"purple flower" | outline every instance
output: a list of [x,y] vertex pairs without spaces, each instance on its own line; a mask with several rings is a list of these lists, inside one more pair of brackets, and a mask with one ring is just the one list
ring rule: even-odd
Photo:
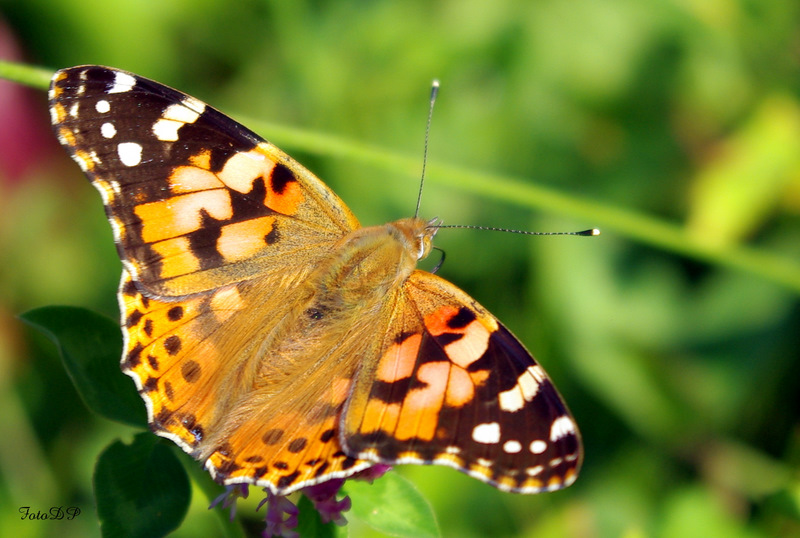
[[280,536],[284,538],[298,538],[299,534],[293,530],[297,527],[298,521],[298,508],[285,496],[279,495],[275,495],[266,488],[267,497],[258,505],[257,510],[266,503],[267,507],[265,519],[266,527],[262,535],[266,538],[274,536]]
[[364,480],[370,483],[377,479],[381,477],[387,472],[392,469],[392,465],[380,464],[376,464],[372,466],[357,473],[351,478],[355,479]]
[[342,512],[349,510],[351,506],[350,498],[346,496],[339,501],[335,499],[345,481],[344,479],[332,479],[322,483],[303,488],[302,493],[313,502],[315,508],[318,512],[323,523],[327,523],[333,521],[337,526],[344,526],[347,522]]
[[213,508],[221,502],[223,510],[230,507],[230,520],[233,521],[236,513],[236,500],[240,497],[247,498],[249,494],[249,488],[247,484],[226,485],[226,491],[214,499],[210,505],[209,509]]
[[[339,526],[346,525],[347,521],[343,514],[351,508],[351,499],[347,496],[336,500],[346,479],[332,479],[300,489],[300,493],[309,499],[319,514],[322,522],[326,524],[332,522]],[[258,505],[257,510],[266,505],[264,537],[279,536],[286,538],[299,538],[298,534],[295,530],[298,524],[298,507],[284,495],[275,495],[267,488],[263,488],[267,495]],[[238,484],[227,487],[225,492],[216,498],[211,504],[210,509],[221,503],[223,508],[231,507],[231,520],[236,514],[236,500],[240,497],[247,498],[249,491],[247,484]],[[371,483],[391,469],[390,465],[376,464],[350,477],[352,479],[366,480]]]

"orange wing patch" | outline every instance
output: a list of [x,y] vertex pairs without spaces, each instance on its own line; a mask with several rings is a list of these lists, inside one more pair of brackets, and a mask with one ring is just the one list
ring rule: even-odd
[[450,360],[462,368],[467,368],[473,362],[482,356],[487,349],[491,332],[497,329],[497,325],[492,318],[488,318],[488,325],[486,319],[473,319],[468,323],[461,326],[452,322],[461,312],[462,307],[453,305],[445,305],[425,317],[424,326],[435,338],[444,334],[454,334],[462,336],[445,346],[445,352]]
[[417,334],[412,334],[398,342],[393,342],[385,352],[379,361],[376,373],[378,380],[389,383],[398,381],[409,378],[413,373],[423,334],[418,332]]
[[204,218],[209,217],[221,221],[230,219],[233,215],[230,197],[226,190],[218,189],[207,191],[195,192],[172,197],[161,201],[140,204],[135,207],[134,212],[142,222],[142,240],[147,243],[154,243],[168,239],[184,236],[202,229]]
[[[460,311],[456,306],[446,305],[426,316],[422,323],[417,319],[412,331],[407,326],[396,341],[389,345],[378,362],[375,376],[382,383],[369,387],[369,397],[359,393],[353,396],[346,416],[347,432],[356,430],[362,435],[384,434],[401,441],[431,441],[438,436],[439,417],[443,407],[457,408],[471,403],[474,399],[476,386],[482,385],[488,377],[488,371],[481,369],[468,372],[467,367],[480,357],[488,342],[488,330],[478,322],[454,328],[449,325]],[[455,334],[464,337],[445,344],[438,343],[435,338]],[[467,350],[474,354],[463,356],[454,356]]]
[[294,175],[286,168],[278,165],[268,157],[267,148],[264,144],[253,150],[236,154],[229,159],[219,173],[219,179],[230,188],[243,193],[253,192],[254,183],[260,179],[265,179],[267,188],[262,203],[273,211],[286,215],[295,215],[304,200],[304,195]]
[[[229,263],[246,260],[255,256],[263,249],[264,244],[269,245],[277,241],[276,230],[277,219],[273,216],[266,216],[228,225],[221,228],[219,237],[216,246],[217,250]],[[253,238],[261,238],[261,241],[253,241]]]

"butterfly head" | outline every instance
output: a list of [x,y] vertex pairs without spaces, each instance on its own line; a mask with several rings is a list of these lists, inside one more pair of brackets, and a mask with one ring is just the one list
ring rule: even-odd
[[426,222],[422,221],[423,226],[417,236],[418,244],[417,261],[421,260],[427,257],[433,247],[433,239],[436,234],[437,233],[442,220],[436,217]]
[[411,217],[398,220],[388,224],[380,229],[386,230],[402,244],[407,256],[407,261],[415,265],[417,261],[421,260],[427,257],[433,247],[433,238],[437,232],[440,226],[440,219],[436,218],[426,221],[417,217]]

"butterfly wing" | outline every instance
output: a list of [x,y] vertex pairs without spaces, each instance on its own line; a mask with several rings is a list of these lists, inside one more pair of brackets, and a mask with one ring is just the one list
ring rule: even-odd
[[530,493],[559,489],[572,483],[577,476],[582,456],[580,436],[570,413],[545,372],[517,339],[479,304],[449,282],[423,271],[414,271],[396,301],[385,344],[372,369],[360,372],[342,420],[342,443],[347,453],[354,457],[385,463],[428,463],[448,465],[506,491]]
[[[289,339],[277,338],[284,320],[294,318],[304,307],[296,287],[279,296],[266,311],[257,308],[264,303],[264,291],[282,284],[265,278],[229,285],[208,294],[199,294],[176,303],[142,296],[124,272],[121,299],[127,334],[123,369],[133,376],[147,405],[151,429],[158,435],[171,439],[206,466],[216,480],[225,484],[248,483],[270,488],[275,494],[287,494],[304,486],[332,478],[348,476],[371,464],[344,454],[338,440],[338,417],[350,390],[355,355],[341,349],[337,354],[316,346],[295,347]],[[330,356],[322,364],[317,361],[328,352]],[[326,375],[310,375],[315,370],[326,371]]]
[[[283,494],[311,482],[353,473],[369,464],[343,454],[334,431],[334,411],[342,407],[350,383],[346,377],[301,394],[306,398],[285,398],[292,379],[302,379],[307,364],[266,361],[260,348],[292,313],[305,277],[342,237],[359,226],[354,216],[331,190],[291,158],[238,123],[196,99],[148,79],[107,67],[83,66],[58,71],[50,90],[51,115],[58,138],[102,195],[124,267],[119,295],[124,341],[122,370],[133,378],[146,405],[151,429],[202,461],[221,483],[259,483]],[[258,379],[270,380],[260,391],[261,401],[247,401]]]
[[177,297],[210,290],[267,273],[286,274],[301,262],[313,264],[329,245],[359,226],[356,218],[330,189],[290,157],[243,126],[199,100],[151,80],[116,69],[98,66],[81,66],[58,71],[49,90],[51,115],[56,135],[102,195],[121,258],[136,287],[152,296]]

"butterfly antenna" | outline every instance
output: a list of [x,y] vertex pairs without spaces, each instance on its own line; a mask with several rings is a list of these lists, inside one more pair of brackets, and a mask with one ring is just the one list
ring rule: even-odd
[[599,236],[601,232],[599,229],[595,228],[579,231],[569,232],[536,232],[503,228],[469,225],[436,225],[437,228],[463,228],[481,230],[514,233],[526,235],[549,236],[565,235],[582,236]]
[[434,79],[432,83],[428,115],[425,132],[423,156],[422,170],[417,203],[414,218],[418,217],[420,208],[426,168],[428,149],[429,135],[435,101],[439,90],[439,80]]

